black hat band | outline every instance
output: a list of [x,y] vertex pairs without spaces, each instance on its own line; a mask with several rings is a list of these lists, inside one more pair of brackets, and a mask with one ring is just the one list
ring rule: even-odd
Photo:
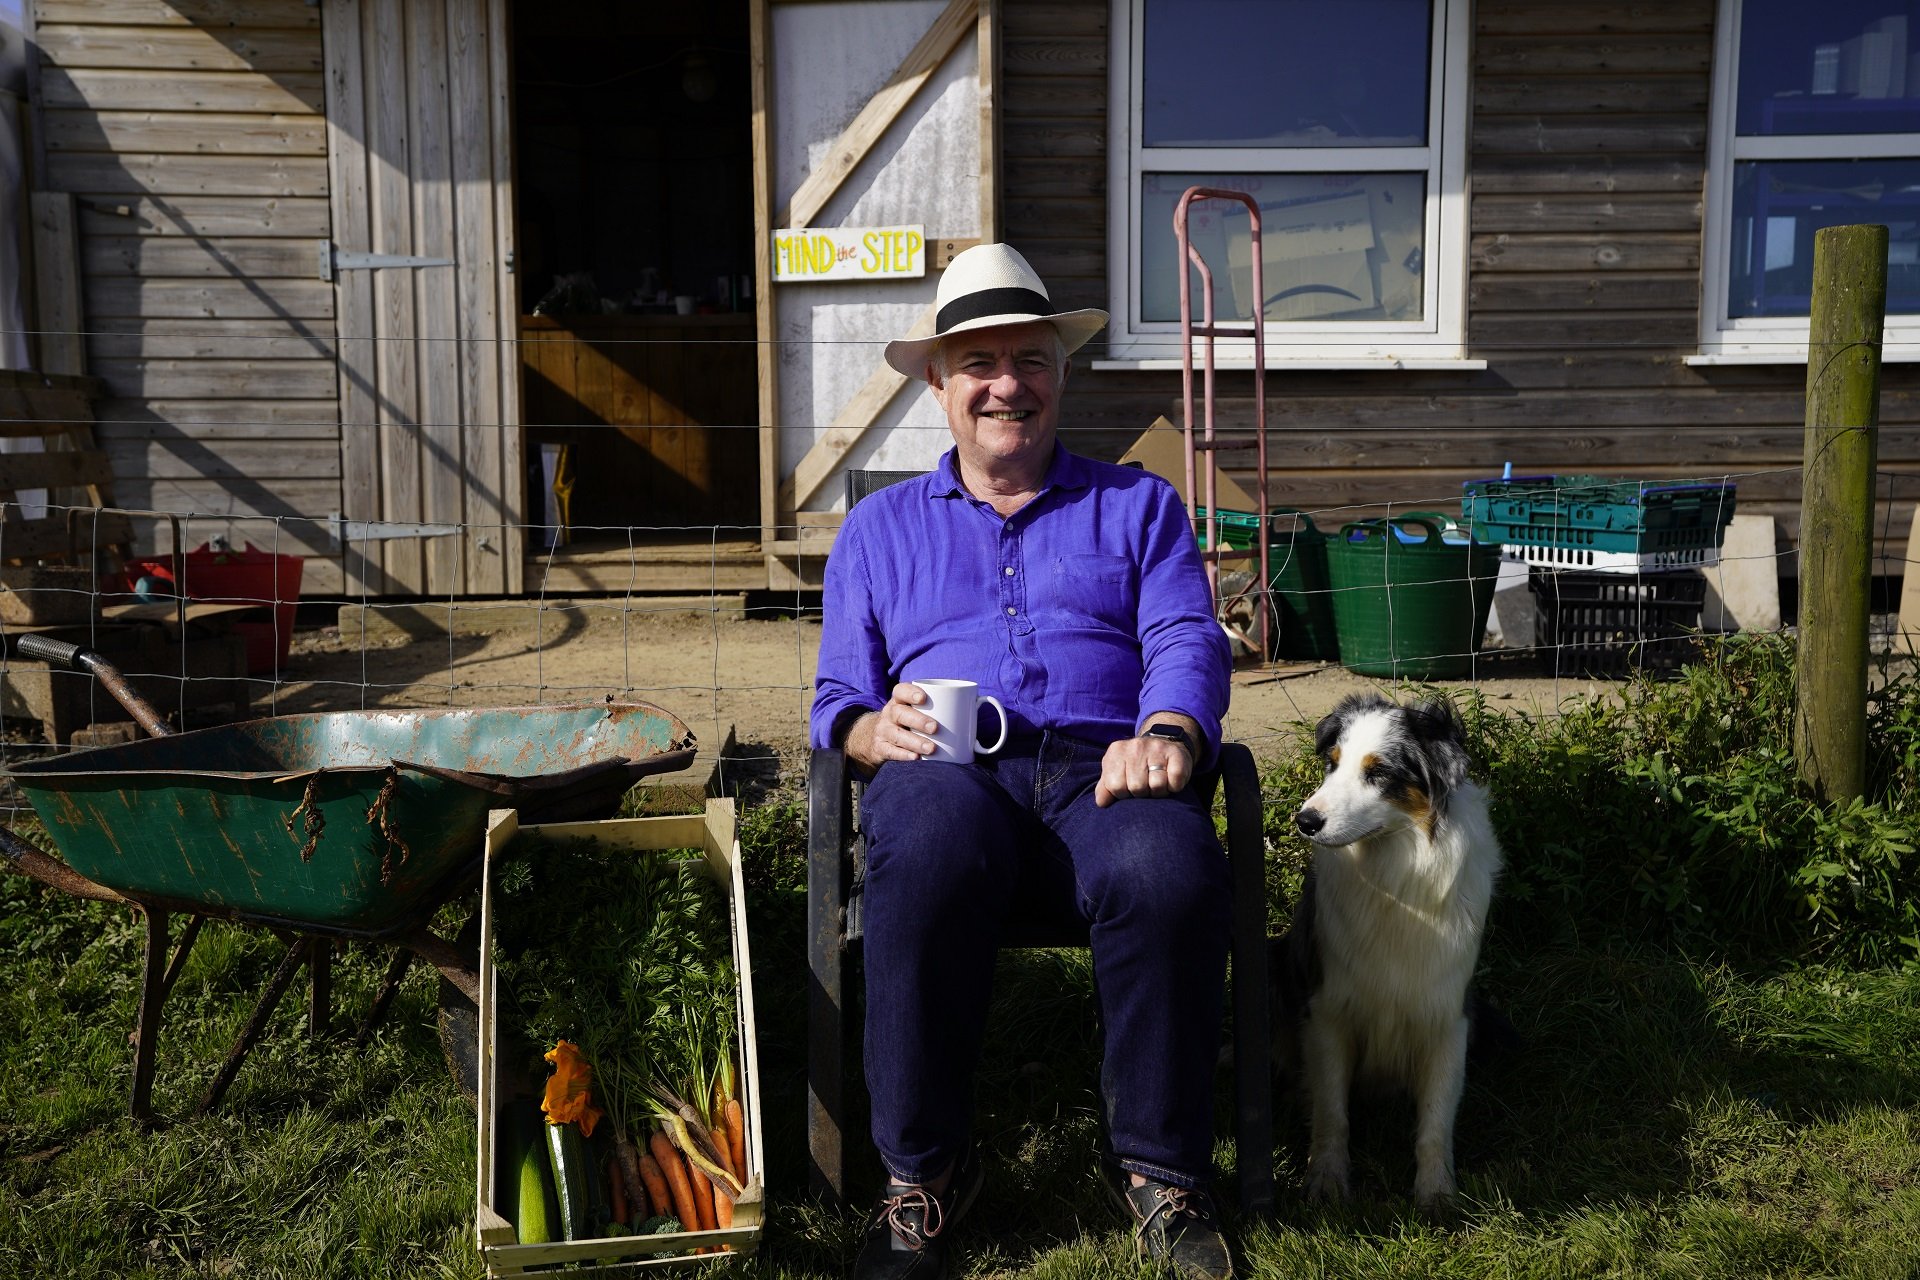
[[1038,318],[1054,315],[1054,310],[1049,300],[1036,291],[1017,287],[1005,287],[978,291],[954,300],[938,310],[935,333],[945,333],[958,324],[988,316],[1030,313]]

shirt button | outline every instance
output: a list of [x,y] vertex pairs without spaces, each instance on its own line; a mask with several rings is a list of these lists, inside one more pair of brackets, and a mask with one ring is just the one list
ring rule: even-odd
[[1014,567],[1008,566],[1003,569],[1004,575],[1009,577],[1014,576],[1015,572]]
[[1006,611],[1009,616],[1014,616],[1017,612],[1017,608],[1009,606]]

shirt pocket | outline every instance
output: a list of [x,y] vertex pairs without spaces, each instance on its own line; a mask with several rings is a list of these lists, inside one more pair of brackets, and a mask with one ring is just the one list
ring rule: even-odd
[[1070,617],[1130,631],[1134,623],[1137,594],[1135,567],[1130,557],[1092,553],[1059,556],[1054,563],[1056,592],[1062,607]]

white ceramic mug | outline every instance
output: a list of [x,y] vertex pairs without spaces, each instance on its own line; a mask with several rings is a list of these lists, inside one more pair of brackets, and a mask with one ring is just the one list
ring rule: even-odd
[[[918,679],[911,681],[925,693],[927,699],[919,706],[937,722],[938,729],[927,735],[935,744],[934,753],[924,758],[957,763],[971,763],[977,753],[990,754],[1000,749],[1006,741],[1009,723],[1004,707],[994,696],[980,694],[978,682],[956,679]],[[999,715],[1000,735],[991,745],[977,741],[977,705],[982,702],[991,704]]]

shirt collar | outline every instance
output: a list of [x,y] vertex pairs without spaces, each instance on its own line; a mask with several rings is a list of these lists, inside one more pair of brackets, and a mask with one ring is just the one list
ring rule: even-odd
[[[1039,492],[1044,493],[1052,489],[1085,489],[1091,484],[1090,469],[1086,460],[1070,452],[1056,437],[1054,453]],[[942,456],[928,496],[941,498],[957,496],[972,497],[958,475],[957,448],[952,448]]]

